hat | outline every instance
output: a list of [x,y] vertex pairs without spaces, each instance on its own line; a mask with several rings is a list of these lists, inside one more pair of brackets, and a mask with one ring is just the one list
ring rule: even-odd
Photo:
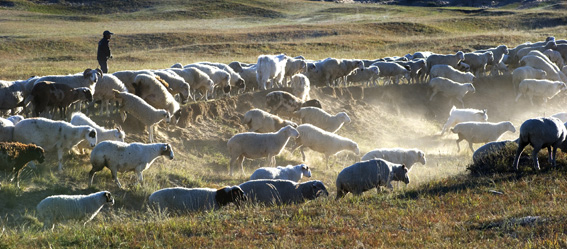
[[103,32],[103,35],[112,35],[115,34],[107,30]]

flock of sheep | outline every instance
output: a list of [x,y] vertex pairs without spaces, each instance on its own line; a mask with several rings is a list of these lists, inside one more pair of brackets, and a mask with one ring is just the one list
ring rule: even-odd
[[[527,96],[533,105],[533,98],[547,100],[566,88],[567,41],[550,37],[544,42],[528,43],[509,49],[504,45],[481,51],[443,55],[430,52],[418,52],[401,57],[391,57],[373,60],[339,59],[330,58],[314,61],[299,57],[292,58],[284,54],[259,56],[256,64],[233,62],[229,64],[203,62],[186,65],[176,64],[167,69],[118,71],[112,74],[104,74],[98,69],[87,69],[79,74],[35,77],[26,80],[0,81],[0,109],[7,118],[0,118],[0,169],[14,172],[18,189],[20,172],[31,161],[44,162],[44,156],[57,155],[59,171],[63,170],[63,155],[76,148],[81,154],[91,147],[90,161],[92,165],[88,185],[92,186],[95,173],[108,167],[118,187],[123,188],[117,176],[118,172],[135,171],[139,183],[143,182],[143,172],[160,156],[174,159],[173,147],[167,143],[154,143],[154,131],[162,120],[173,126],[179,121],[181,106],[189,101],[206,100],[248,91],[274,89],[266,92],[266,109],[252,109],[245,113],[241,123],[248,127],[248,132],[236,134],[227,141],[230,176],[239,165],[244,175],[243,160],[266,158],[269,166],[255,170],[247,183],[219,189],[203,188],[168,188],[156,191],[149,196],[149,202],[156,208],[173,211],[200,211],[217,209],[230,203],[240,205],[246,201],[275,205],[301,202],[329,194],[323,182],[317,180],[298,183],[304,177],[312,177],[309,165],[277,166],[275,157],[281,153],[292,138],[295,143],[291,151],[299,149],[305,162],[305,148],[324,154],[328,168],[330,157],[342,151],[351,151],[359,156],[360,150],[356,142],[335,133],[352,120],[346,112],[331,114],[325,111],[318,100],[310,98],[310,87],[360,83],[372,85],[382,78],[383,84],[416,83],[428,84],[432,90],[430,100],[438,94],[458,100],[463,108],[452,108],[440,134],[450,131],[458,135],[457,146],[460,151],[459,141],[466,140],[473,152],[472,143],[490,143],[476,150],[473,156],[476,160],[483,157],[482,153],[496,152],[504,147],[492,144],[506,131],[516,132],[511,122],[489,123],[486,110],[465,109],[464,94],[476,92],[472,80],[485,75],[511,73],[518,100],[522,96]],[[365,191],[382,186],[392,189],[391,181],[409,182],[408,172],[415,163],[426,164],[425,154],[420,149],[379,148],[362,155],[361,161],[343,169],[337,176],[337,200],[349,192],[358,195]],[[75,218],[92,219],[105,204],[113,204],[114,200],[109,191],[103,191],[89,195],[73,196],[67,195],[51,196],[38,203],[37,213],[47,229],[61,220]],[[528,143],[534,147],[534,167],[539,168],[536,155],[539,149],[547,147],[554,163],[557,148],[567,148],[565,121],[552,117],[527,120],[521,127],[514,167],[517,167],[519,155]],[[120,127],[103,128],[88,117],[95,102],[100,102],[100,115],[109,115],[117,102],[122,122],[132,116],[147,127],[149,143],[124,143],[125,133]],[[73,112],[67,123],[67,109],[73,104],[87,113]],[[90,102],[90,108],[81,108],[81,102]],[[557,114],[558,118],[566,118],[567,114]],[[61,120],[56,120],[56,108]],[[35,117],[25,118],[18,113]]]

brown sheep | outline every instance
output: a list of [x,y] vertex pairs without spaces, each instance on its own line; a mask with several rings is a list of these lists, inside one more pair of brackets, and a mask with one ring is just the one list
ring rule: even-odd
[[37,116],[44,111],[45,111],[46,107],[58,107],[59,109],[61,118],[66,118],[66,109],[72,104],[79,101],[85,101],[92,102],[92,95],[91,90],[85,87],[77,88],[73,88],[65,84],[55,83],[47,81],[41,81],[43,82],[38,82],[34,85],[30,94],[29,99],[26,99],[26,106],[29,101],[33,101],[34,109],[34,115]]
[[[33,160],[37,160],[40,164],[45,160],[44,155],[44,150],[40,147],[33,144],[24,144],[17,142],[0,142],[0,170],[14,172],[16,175],[16,184],[19,189],[19,180],[20,174],[22,170],[27,164],[29,162]],[[13,181],[14,177],[10,180]]]

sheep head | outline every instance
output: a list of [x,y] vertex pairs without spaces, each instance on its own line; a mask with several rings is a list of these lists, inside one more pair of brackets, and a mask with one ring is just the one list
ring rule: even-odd
[[166,156],[168,156],[171,161],[174,157],[174,153],[170,144],[164,144],[161,149],[161,155]]

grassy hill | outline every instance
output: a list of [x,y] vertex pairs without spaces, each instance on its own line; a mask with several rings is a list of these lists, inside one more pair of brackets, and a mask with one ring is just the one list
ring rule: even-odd
[[[524,174],[505,173],[472,177],[467,170],[471,162],[471,151],[456,152],[455,135],[438,136],[452,104],[441,96],[429,102],[426,84],[372,87],[318,88],[311,92],[328,112],[346,111],[353,121],[337,133],[358,142],[362,153],[381,147],[417,147],[427,152],[427,164],[414,166],[410,173],[411,183],[407,186],[398,185],[392,193],[370,191],[359,197],[350,195],[336,202],[334,181],[341,169],[354,163],[360,157],[349,153],[339,154],[334,165],[327,169],[322,154],[307,151],[307,163],[312,167],[313,179],[324,181],[330,193],[330,197],[295,205],[278,207],[248,206],[238,209],[233,204],[215,212],[175,215],[148,209],[147,196],[158,189],[175,186],[194,187],[217,187],[240,184],[248,179],[247,175],[228,176],[227,140],[236,133],[245,131],[239,120],[249,108],[263,108],[265,92],[247,93],[219,100],[183,105],[183,120],[178,127],[159,125],[156,141],[171,143],[175,152],[175,160],[158,159],[144,174],[144,185],[133,185],[137,178],[132,172],[117,175],[126,189],[117,189],[107,169],[97,173],[93,188],[87,188],[87,176],[91,166],[87,155],[65,155],[64,172],[57,172],[53,157],[35,169],[25,168],[19,190],[8,181],[10,175],[0,172],[0,248],[77,247],[113,247],[232,248],[255,247],[296,248],[375,248],[390,247],[439,248],[566,247],[565,206],[567,182],[565,176],[566,156],[559,154],[559,169],[550,170],[542,154],[540,161],[547,169],[538,173],[530,171],[530,161],[523,157]],[[565,40],[567,14],[550,2],[541,3],[551,5],[519,9],[513,6],[487,9],[464,7],[423,7],[371,4],[339,4],[327,2],[290,0],[227,1],[23,1],[0,1],[0,80],[24,79],[32,75],[69,74],[96,67],[96,44],[105,29],[116,33],[111,42],[114,59],[109,62],[110,70],[166,68],[177,62],[185,64],[198,61],[229,62],[234,61],[255,62],[258,55],[284,52],[291,56],[302,55],[309,59],[335,58],[376,58],[425,51],[452,53],[458,50],[469,51],[505,44],[511,47],[530,41],[540,41],[551,35]],[[511,120],[517,128],[526,118],[564,111],[566,96],[562,93],[544,106],[531,106],[529,101],[514,102],[509,76],[482,77],[475,82],[478,92],[465,98],[468,107],[489,109],[489,122]],[[70,221],[44,233],[34,208],[41,199],[53,194],[85,194],[107,189],[115,195],[116,205],[104,209],[94,220],[84,226],[81,221]],[[120,121],[116,112],[108,118],[95,113],[92,118],[105,126],[122,125],[127,134],[126,142],[146,141],[148,135],[136,120]],[[301,163],[300,155],[286,150],[277,159],[278,165]],[[246,173],[264,165],[264,160],[245,161]],[[493,165],[504,167],[510,163],[505,158]],[[503,139],[515,139],[517,134],[506,133]]]

